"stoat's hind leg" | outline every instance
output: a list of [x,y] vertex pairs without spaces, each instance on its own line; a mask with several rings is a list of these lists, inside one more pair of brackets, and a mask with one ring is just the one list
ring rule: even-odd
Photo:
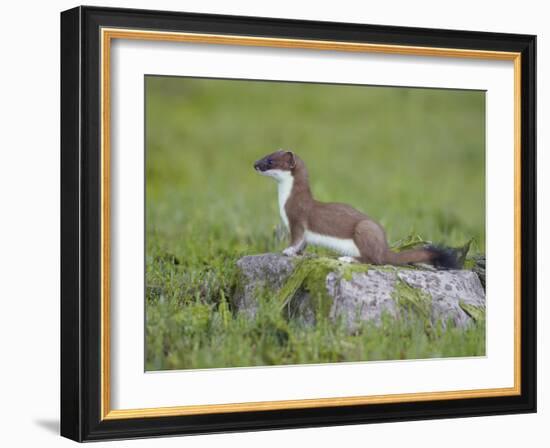
[[384,230],[380,225],[373,221],[368,219],[365,219],[357,224],[355,230],[354,241],[358,248],[360,253],[360,261],[364,263],[383,264],[386,262],[386,256],[389,249]]
[[353,257],[347,256],[342,256],[337,259],[341,262],[348,263],[358,263],[359,261],[358,259]]

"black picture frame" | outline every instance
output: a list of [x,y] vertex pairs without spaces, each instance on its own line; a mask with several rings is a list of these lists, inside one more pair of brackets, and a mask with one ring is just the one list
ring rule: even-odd
[[[536,137],[536,36],[527,35],[323,22],[91,7],[78,7],[61,13],[61,435],[79,441],[305,427],[536,412],[536,407]],[[139,29],[345,42],[359,42],[413,46],[515,52],[521,52],[521,395],[512,396],[313,408],[106,420],[101,418],[101,264],[100,241],[101,234],[100,135],[100,31],[102,27]]]

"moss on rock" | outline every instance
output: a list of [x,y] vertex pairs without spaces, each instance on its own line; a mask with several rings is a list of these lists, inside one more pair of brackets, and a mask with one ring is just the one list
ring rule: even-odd
[[314,307],[317,312],[316,314],[320,312],[323,316],[327,316],[329,311],[332,300],[327,291],[326,284],[326,279],[329,273],[334,272],[342,278],[346,280],[351,280],[354,273],[366,273],[369,269],[369,265],[363,264],[347,263],[328,257],[304,257],[296,260],[295,268],[293,272],[287,279],[277,294],[277,300],[280,304],[281,309],[289,306],[296,293],[302,289],[308,292],[314,303]]
[[460,300],[459,303],[460,308],[467,314],[476,322],[479,322],[485,320],[485,308],[480,306],[475,305],[466,303],[462,300]]
[[415,287],[411,286],[398,277],[394,289],[392,296],[398,306],[406,312],[412,312],[427,323],[430,322],[431,315],[432,299],[429,294]]

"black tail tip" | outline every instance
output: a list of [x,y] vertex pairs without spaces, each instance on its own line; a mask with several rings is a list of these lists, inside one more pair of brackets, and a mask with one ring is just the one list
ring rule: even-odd
[[427,246],[426,249],[427,250],[434,255],[432,262],[435,267],[445,269],[462,269],[465,259],[470,247],[471,242],[468,242],[466,245],[460,248],[452,248],[434,245]]

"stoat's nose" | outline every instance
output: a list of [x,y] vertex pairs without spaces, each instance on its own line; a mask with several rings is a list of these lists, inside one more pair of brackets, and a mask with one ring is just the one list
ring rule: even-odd
[[254,164],[254,169],[258,171],[260,170],[260,162],[262,161],[256,161]]

